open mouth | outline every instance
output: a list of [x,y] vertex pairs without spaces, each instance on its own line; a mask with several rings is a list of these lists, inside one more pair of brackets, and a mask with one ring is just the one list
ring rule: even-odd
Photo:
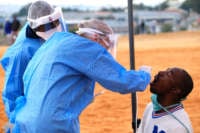
[[157,81],[158,83],[159,77],[159,75],[157,75],[153,78],[155,79],[150,83],[150,85],[154,85]]

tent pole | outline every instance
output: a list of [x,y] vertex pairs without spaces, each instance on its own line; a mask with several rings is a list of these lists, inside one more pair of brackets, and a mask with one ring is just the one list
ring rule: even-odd
[[[128,0],[128,19],[129,35],[129,48],[130,52],[129,50],[130,54],[130,67],[131,69],[135,69],[135,60],[134,45],[134,39],[133,24],[133,0]],[[132,93],[131,95],[132,109],[132,124],[133,132],[136,133],[137,125],[137,100],[136,93]]]

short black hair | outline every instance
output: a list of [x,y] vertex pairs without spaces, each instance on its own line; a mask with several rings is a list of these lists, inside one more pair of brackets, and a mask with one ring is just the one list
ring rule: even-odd
[[189,73],[186,71],[182,69],[183,73],[182,79],[181,80],[182,82],[180,87],[182,91],[180,98],[183,99],[185,99],[189,94],[192,90],[193,88],[193,80]]

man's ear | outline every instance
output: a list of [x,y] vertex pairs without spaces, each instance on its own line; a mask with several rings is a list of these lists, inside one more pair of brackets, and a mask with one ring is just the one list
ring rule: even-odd
[[92,40],[96,42],[98,42],[99,38],[99,35],[95,33],[92,37]]

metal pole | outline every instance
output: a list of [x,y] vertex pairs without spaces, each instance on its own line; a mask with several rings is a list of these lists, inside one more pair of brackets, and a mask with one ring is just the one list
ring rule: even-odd
[[[133,0],[128,0],[128,17],[129,33],[129,41],[130,57],[130,67],[131,69],[135,69],[135,61],[134,46],[134,39],[133,24]],[[132,93],[131,95],[132,109],[132,124],[133,132],[136,133],[137,125],[137,102],[136,93]]]

